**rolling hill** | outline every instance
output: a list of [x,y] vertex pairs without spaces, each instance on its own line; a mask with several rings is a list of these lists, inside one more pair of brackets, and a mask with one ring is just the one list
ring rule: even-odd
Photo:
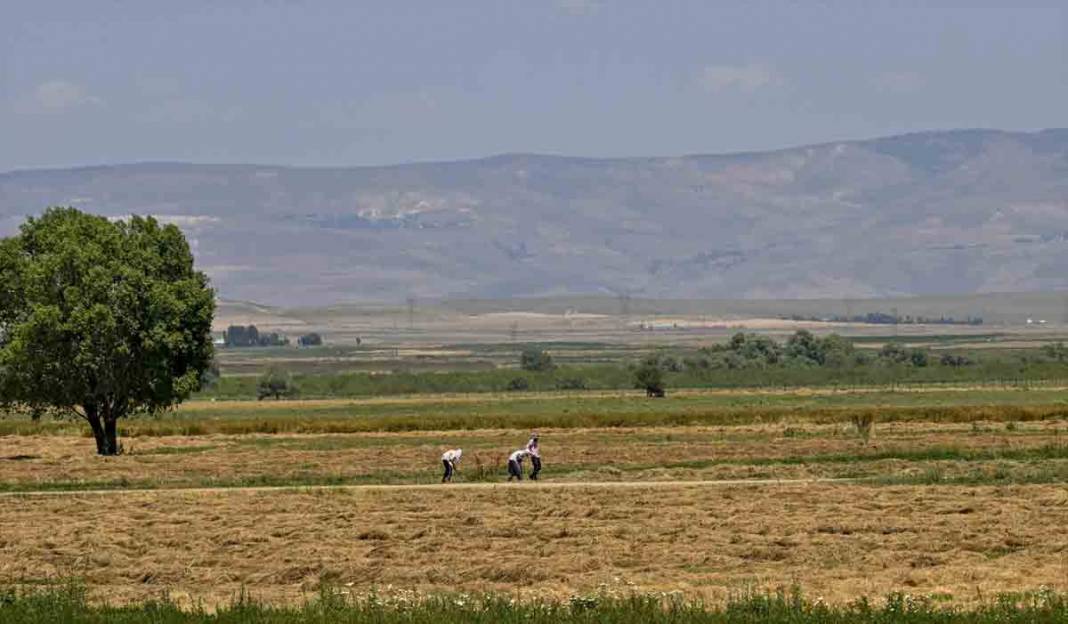
[[516,154],[469,161],[346,168],[151,163],[54,170],[26,170],[0,174],[0,234],[11,234],[24,217],[51,205],[69,205],[106,215],[150,214],[183,227],[222,296],[286,306],[319,305],[342,301],[399,301],[408,296],[496,298],[625,293],[640,298],[836,298],[1063,290],[1068,288],[1068,129],[1027,133],[959,129],[800,147],[770,152],[661,158],[598,159]]

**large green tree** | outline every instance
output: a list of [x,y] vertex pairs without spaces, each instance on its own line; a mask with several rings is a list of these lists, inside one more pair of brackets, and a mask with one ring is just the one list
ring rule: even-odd
[[158,413],[188,397],[199,385],[212,360],[211,324],[214,312],[214,294],[204,273],[195,270],[192,253],[181,231],[173,225],[162,225],[150,217],[116,221],[67,208],[50,208],[40,217],[27,219],[16,236],[0,240],[0,403],[37,414],[48,411],[78,416],[91,426],[99,455],[118,454],[117,420],[135,413]]
[[656,357],[645,359],[634,371],[634,384],[636,388],[644,389],[649,397],[664,397],[664,383],[662,370]]

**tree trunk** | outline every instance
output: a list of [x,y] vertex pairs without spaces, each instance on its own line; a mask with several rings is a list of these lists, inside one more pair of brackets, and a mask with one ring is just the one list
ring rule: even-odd
[[117,426],[118,414],[106,402],[103,406],[95,404],[86,404],[82,406],[93,433],[97,448],[97,454],[104,456],[111,456],[119,454],[119,447],[117,439]]
[[101,454],[108,455],[115,455],[119,454],[119,448],[117,440],[117,418],[111,414],[106,414],[104,420],[104,437],[106,452]]
[[96,405],[87,404],[83,406],[86,418],[92,429],[97,448],[98,455],[108,455],[105,433],[104,427],[100,417],[99,411]]

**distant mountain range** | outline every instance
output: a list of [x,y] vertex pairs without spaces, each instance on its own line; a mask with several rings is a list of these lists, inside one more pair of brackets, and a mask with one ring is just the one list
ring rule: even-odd
[[11,234],[25,216],[59,203],[106,215],[150,214],[181,226],[193,243],[200,267],[207,271],[222,296],[279,305],[319,305],[341,301],[397,301],[406,298],[543,296],[620,293],[642,298],[835,298],[1068,289],[1068,128],[1029,133],[982,130],[938,131],[752,153],[654,158],[598,159],[516,154],[469,161],[344,168],[156,163],[0,173],[0,234]]

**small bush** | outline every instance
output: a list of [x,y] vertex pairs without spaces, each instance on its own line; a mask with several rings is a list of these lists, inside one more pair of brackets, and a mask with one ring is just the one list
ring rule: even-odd
[[534,372],[545,372],[553,370],[555,366],[551,357],[548,352],[537,349],[530,348],[525,350],[521,353],[520,360],[520,367],[524,370]]
[[529,389],[530,387],[529,381],[524,377],[516,377],[508,381],[507,390],[512,391],[524,391]]
[[257,385],[257,399],[261,400],[268,397],[272,397],[277,400],[283,398],[290,398],[298,395],[298,389],[293,380],[292,374],[277,368],[271,366],[259,379]]

